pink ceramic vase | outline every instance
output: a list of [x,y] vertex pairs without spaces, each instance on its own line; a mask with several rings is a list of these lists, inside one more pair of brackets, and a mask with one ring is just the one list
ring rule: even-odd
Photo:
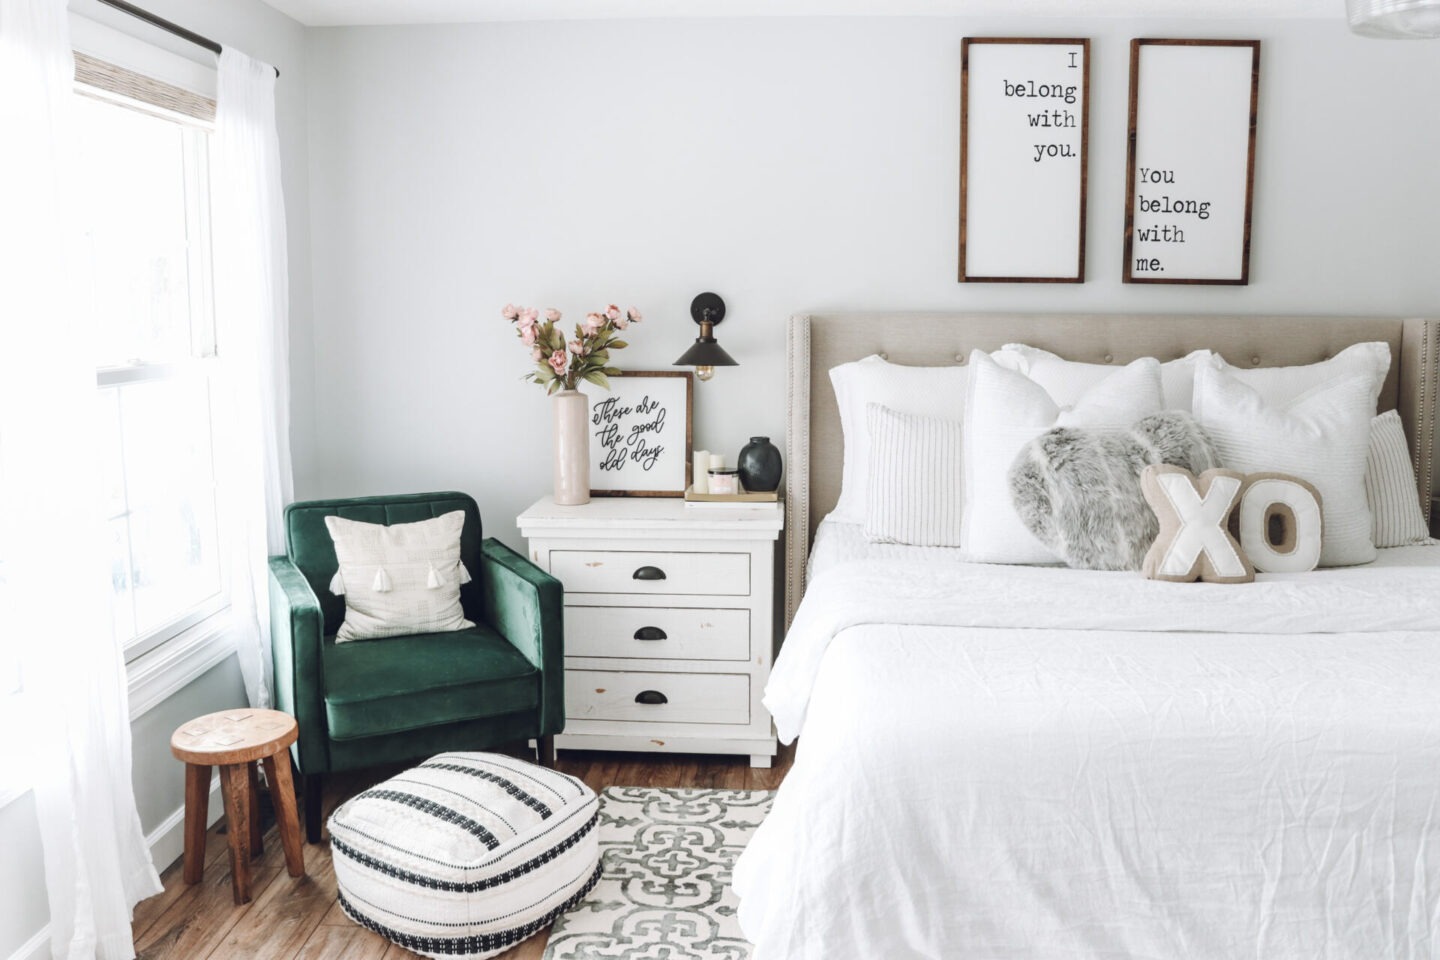
[[554,502],[558,505],[577,505],[589,502],[589,461],[588,396],[576,390],[562,390],[552,395],[555,446],[554,455]]

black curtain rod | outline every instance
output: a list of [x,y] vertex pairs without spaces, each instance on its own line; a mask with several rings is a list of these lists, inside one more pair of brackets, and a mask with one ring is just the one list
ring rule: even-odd
[[[123,0],[99,0],[100,3],[118,10],[198,46],[209,50],[218,55],[222,52],[221,44]],[[281,73],[274,67],[277,79]]]

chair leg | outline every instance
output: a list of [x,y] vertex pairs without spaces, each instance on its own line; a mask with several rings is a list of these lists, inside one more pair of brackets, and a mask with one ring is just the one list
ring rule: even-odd
[[538,761],[541,766],[550,769],[555,769],[557,764],[555,743],[553,735],[545,735],[537,738],[537,747]]
[[319,774],[307,774],[303,777],[306,835],[307,842],[314,844],[320,843],[322,828],[323,776]]

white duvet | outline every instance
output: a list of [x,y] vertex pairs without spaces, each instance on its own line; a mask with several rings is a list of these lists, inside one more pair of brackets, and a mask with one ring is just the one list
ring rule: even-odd
[[1151,584],[1132,575],[862,558],[833,563],[814,576],[765,696],[785,740],[801,734],[797,758],[766,821],[736,867],[740,919],[761,960],[940,957],[963,960],[1389,958],[1440,956],[1440,547],[1387,551],[1381,564],[1227,586]]

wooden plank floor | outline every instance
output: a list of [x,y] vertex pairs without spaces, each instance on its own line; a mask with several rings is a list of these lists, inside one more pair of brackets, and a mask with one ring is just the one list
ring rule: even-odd
[[[266,833],[264,854],[252,864],[252,901],[236,908],[232,902],[225,838],[218,830],[224,819],[208,835],[204,881],[191,887],[183,882],[179,860],[163,873],[164,892],[136,906],[133,928],[139,960],[400,960],[417,956],[355,925],[340,910],[328,842],[305,846],[306,877],[294,880],[286,874],[280,840],[273,826]],[[596,793],[608,786],[698,787],[736,789],[776,789],[793,761],[793,748],[783,746],[773,769],[751,769],[746,758],[561,751],[558,769],[584,780]],[[347,798],[394,774],[400,768],[379,768],[356,775],[331,777],[326,790],[326,815]],[[543,956],[548,930],[505,953],[499,960],[537,960]]]

